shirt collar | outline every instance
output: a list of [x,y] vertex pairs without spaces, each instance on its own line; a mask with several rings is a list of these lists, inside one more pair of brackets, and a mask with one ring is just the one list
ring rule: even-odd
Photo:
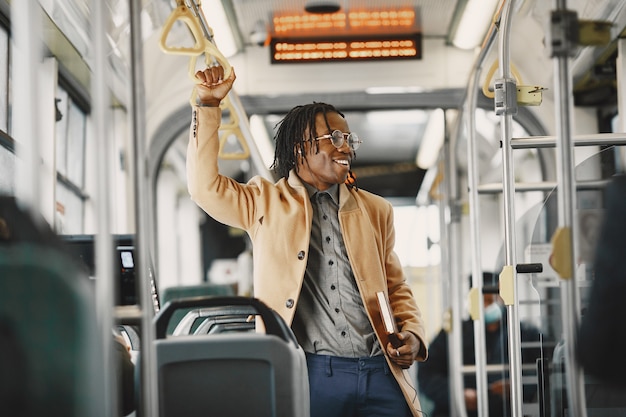
[[338,184],[333,184],[331,187],[324,191],[319,191],[319,190],[303,181],[303,183],[308,193],[310,199],[311,198],[318,192],[323,193],[328,193],[328,194],[337,205],[339,200],[338,198],[339,188]]

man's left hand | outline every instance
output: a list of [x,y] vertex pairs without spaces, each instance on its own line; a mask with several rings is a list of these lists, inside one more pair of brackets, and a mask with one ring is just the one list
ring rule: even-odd
[[407,331],[397,333],[398,339],[402,342],[402,346],[396,349],[389,342],[387,345],[387,354],[393,362],[405,369],[410,367],[415,360],[419,352],[421,344],[420,340],[412,333]]

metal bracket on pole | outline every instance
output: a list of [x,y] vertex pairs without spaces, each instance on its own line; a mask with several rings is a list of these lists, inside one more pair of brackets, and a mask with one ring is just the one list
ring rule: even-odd
[[496,115],[500,116],[503,115],[512,115],[516,114],[518,109],[517,98],[517,87],[514,79],[497,79],[494,84],[494,107]]
[[557,10],[551,12],[551,57],[574,57],[579,43],[579,26],[576,12],[568,10]]

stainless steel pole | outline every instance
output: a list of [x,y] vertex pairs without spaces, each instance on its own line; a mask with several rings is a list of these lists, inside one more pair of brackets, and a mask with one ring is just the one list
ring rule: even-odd
[[105,371],[103,377],[104,416],[112,416],[117,413],[119,401],[116,386],[117,365],[113,357],[112,341],[114,294],[114,270],[111,261],[113,254],[111,231],[111,208],[109,195],[111,191],[110,176],[111,162],[114,151],[112,145],[115,141],[108,135],[111,118],[111,95],[107,74],[112,74],[109,66],[105,19],[108,12],[104,3],[99,0],[92,0],[91,17],[94,30],[93,34],[94,62],[92,82],[92,113],[94,130],[93,135],[99,157],[96,158],[97,184],[96,205],[97,232],[95,244],[96,264],[96,304],[103,346],[103,362]]
[[[556,9],[553,13],[552,34],[560,34],[558,45],[553,38],[554,75],[555,83],[555,100],[557,151],[558,212],[559,224],[557,232],[572,231],[564,236],[570,236],[562,241],[562,254],[566,254],[565,268],[555,268],[561,277],[561,308],[565,345],[565,368],[567,388],[567,400],[571,415],[585,417],[586,413],[586,404],[583,374],[576,360],[576,344],[580,315],[578,287],[575,275],[575,263],[577,226],[574,221],[574,204],[576,193],[574,174],[571,115],[573,111],[571,76],[570,71],[570,56],[574,51],[573,40],[568,37],[575,15],[567,12],[565,0],[555,0]],[[553,250],[558,248],[556,242]]]
[[461,295],[462,289],[460,284],[462,280],[460,268],[461,262],[461,210],[457,172],[456,156],[454,151],[458,133],[449,137],[444,144],[444,154],[445,182],[447,190],[447,208],[449,212],[449,223],[447,229],[449,257],[449,283],[452,331],[448,339],[449,353],[449,365],[450,391],[452,406],[456,416],[461,417],[466,417],[467,415],[464,399],[464,385],[463,376],[460,371],[463,366],[462,329],[462,314],[463,304]]
[[154,310],[151,287],[149,247],[150,238],[149,227],[151,223],[148,215],[143,215],[150,212],[148,205],[149,201],[149,189],[148,167],[146,161],[146,150],[147,136],[146,132],[145,99],[142,32],[141,27],[141,0],[130,0],[129,4],[130,18],[131,60],[131,120],[133,136],[135,163],[135,181],[136,211],[135,215],[137,227],[136,236],[137,245],[139,254],[139,287],[141,310],[141,384],[142,398],[141,411],[144,416],[158,417],[158,382],[154,347],[155,331],[153,324]]
[[[471,261],[473,281],[471,286],[481,294],[483,289],[481,244],[480,237],[480,204],[478,196],[479,172],[478,168],[480,164],[478,155],[475,118],[479,80],[485,58],[490,51],[497,37],[497,29],[493,23],[489,29],[471,72],[467,89],[463,116],[467,123],[468,161],[468,194],[470,218],[469,217],[471,244]],[[477,409],[479,417],[488,417],[488,393],[486,351],[484,317],[484,306],[481,299],[477,306],[479,314],[474,323],[474,338],[478,400]]]
[[[511,78],[509,41],[514,0],[505,2],[501,18],[499,42],[499,79],[495,81],[495,100],[496,114],[501,115],[501,126],[503,185],[505,256],[505,266],[501,275],[501,293],[504,286],[509,287],[510,291],[507,298],[503,297],[507,306],[509,351],[509,358],[511,393],[511,408],[513,417],[522,417],[522,410],[521,345],[521,337],[518,310],[519,304],[515,272],[516,258],[515,223],[515,199],[514,166],[511,143],[512,133],[512,117],[517,111],[517,93],[515,81]],[[502,278],[506,280],[506,284],[502,282]]]

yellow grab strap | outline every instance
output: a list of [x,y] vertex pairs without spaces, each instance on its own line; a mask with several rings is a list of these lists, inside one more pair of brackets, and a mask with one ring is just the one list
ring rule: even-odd
[[224,79],[229,78],[232,70],[232,68],[229,62],[213,43],[207,39],[203,38],[203,49],[197,54],[193,54],[190,59],[189,66],[189,76],[195,83],[199,83],[195,76],[197,59],[200,54],[204,54],[206,66],[210,66],[215,64],[215,62],[219,63],[224,69]]
[[[204,51],[204,37],[195,17],[191,12],[184,4],[183,0],[179,0],[178,5],[172,12],[165,23],[164,26],[159,43],[161,48],[165,53],[185,55],[192,55],[196,56]],[[180,21],[187,25],[193,35],[195,43],[193,47],[177,47],[167,45],[167,38],[175,22]]]
[[[195,84],[201,83],[195,76],[198,56],[204,54],[206,67],[217,63],[224,68],[224,78],[230,78],[232,67],[226,58],[212,41],[213,33],[212,29],[206,25],[206,21],[202,19],[205,31],[199,24],[201,9],[196,10],[197,15],[186,5],[185,0],[177,0],[177,6],[170,15],[164,25],[160,41],[160,46],[165,53],[184,55],[189,55],[188,75]],[[230,118],[228,122],[223,122],[220,127],[219,158],[224,159],[247,159],[250,155],[250,151],[240,127],[240,122],[236,110],[227,96],[221,103],[220,107],[229,114]],[[188,26],[193,36],[195,43],[193,47],[176,47],[167,45],[167,38],[173,26],[176,21],[180,21]],[[225,148],[231,137],[235,137],[240,146],[241,152],[228,152]],[[194,87],[190,100],[191,107],[195,105],[197,93]],[[197,0],[193,6],[200,8],[200,2]]]
[[[218,156],[223,159],[247,159],[250,155],[250,150],[240,128],[239,118],[229,97],[228,96],[221,102],[220,106],[223,112],[228,112],[230,119],[228,122],[222,122],[220,129],[220,139]],[[229,152],[225,150],[226,144],[230,137],[235,137],[241,148],[241,152]]]

